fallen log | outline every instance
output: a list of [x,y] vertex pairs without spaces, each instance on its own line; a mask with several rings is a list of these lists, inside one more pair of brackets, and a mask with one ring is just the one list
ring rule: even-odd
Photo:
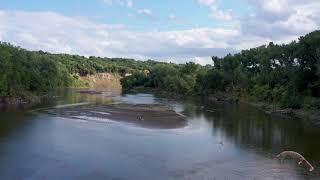
[[296,152],[292,151],[285,151],[281,153],[276,156],[279,159],[283,161],[286,159],[292,159],[296,160],[299,165],[302,165],[300,164],[305,163],[309,168],[309,170],[310,172],[314,170],[314,167],[300,154]]

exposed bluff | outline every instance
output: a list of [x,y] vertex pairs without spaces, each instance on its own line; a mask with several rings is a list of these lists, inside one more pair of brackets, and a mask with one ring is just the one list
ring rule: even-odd
[[101,90],[105,90],[116,91],[114,90],[121,92],[121,86],[120,82],[121,76],[117,74],[107,73],[96,73],[98,74],[89,75],[80,77],[81,80],[85,82],[85,85],[89,87],[90,89]]

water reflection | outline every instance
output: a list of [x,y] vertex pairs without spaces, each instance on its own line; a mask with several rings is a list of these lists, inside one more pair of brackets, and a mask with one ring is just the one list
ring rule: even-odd
[[[187,128],[172,130],[160,130],[140,128],[123,123],[110,123],[106,124],[75,121],[75,120],[56,117],[31,111],[2,112],[0,122],[0,173],[4,179],[110,179],[114,178],[125,179],[256,179],[319,179],[320,141],[316,140],[320,135],[319,128],[310,126],[298,119],[288,119],[270,116],[245,104],[232,105],[228,104],[208,102],[199,99],[174,100],[147,94],[140,94],[109,97],[98,95],[81,94],[76,91],[65,90],[59,93],[59,97],[53,101],[35,108],[42,108],[58,106],[62,107],[67,104],[85,103],[89,102],[99,104],[120,102],[138,104],[163,104],[188,117],[189,124]],[[288,149],[300,152],[315,165],[316,171],[309,174],[306,168],[300,167],[293,163],[288,162],[281,164],[274,159],[274,155]]]
[[[204,119],[209,122],[211,122],[213,136],[216,136],[216,133],[223,133],[222,136],[240,146],[246,147],[254,147],[275,153],[284,150],[289,150],[287,149],[295,150],[304,154],[311,159],[320,159],[320,142],[315,139],[320,136],[319,127],[314,127],[307,122],[303,122],[303,120],[292,118],[287,118],[272,116],[264,113],[260,110],[254,108],[247,104],[233,105],[220,103],[204,102],[205,106],[204,110],[199,104],[186,104],[184,112],[186,114],[194,119]],[[214,111],[208,111],[213,109]]]

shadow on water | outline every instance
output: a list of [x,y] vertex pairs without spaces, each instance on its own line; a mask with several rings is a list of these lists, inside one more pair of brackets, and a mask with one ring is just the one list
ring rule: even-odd
[[1,139],[17,132],[22,128],[23,128],[26,123],[28,123],[27,121],[32,118],[32,115],[31,115],[27,112],[23,110],[20,110],[15,108],[13,109],[1,109],[0,112],[0,142],[1,140]]

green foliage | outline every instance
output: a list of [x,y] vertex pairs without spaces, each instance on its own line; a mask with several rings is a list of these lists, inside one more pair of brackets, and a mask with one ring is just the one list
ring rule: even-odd
[[136,71],[130,76],[126,77],[122,79],[121,80],[122,86],[127,87],[125,88],[130,89],[137,86],[144,86],[149,81],[148,74],[146,72]]
[[[192,63],[188,63],[184,65],[168,64],[157,65],[150,69],[151,73],[147,77],[149,85],[152,84],[152,87],[182,94],[207,94],[219,92],[223,92],[232,93],[238,96],[251,97],[259,101],[279,104],[282,108],[299,108],[303,107],[307,98],[316,99],[320,99],[320,31],[315,31],[300,38],[298,42],[294,41],[288,44],[277,45],[273,43],[248,50],[244,50],[234,55],[229,54],[223,58],[216,57],[212,57],[214,66],[199,66]],[[318,101],[314,100],[309,103],[310,107],[318,107]]]
[[203,70],[203,72],[202,73],[198,73],[197,78],[197,84],[196,86],[198,94],[202,94],[213,93],[220,91],[225,91],[228,83],[226,79],[223,77],[223,73],[218,70],[214,69],[210,69],[208,70]]
[[257,98],[259,99],[257,100],[266,101],[270,101],[270,98],[272,98],[272,91],[268,85],[260,86],[259,85],[255,85],[252,91],[252,94]]
[[[82,56],[62,54],[52,54],[41,51],[37,52],[33,51],[28,51],[18,47],[13,46],[8,43],[0,42],[0,69],[1,73],[0,80],[0,98],[8,96],[23,98],[28,92],[36,93],[48,91],[55,88],[75,86],[82,86],[85,84],[79,80],[79,76],[84,76],[97,73],[103,73],[107,72],[112,73],[118,73],[124,75],[135,72],[136,77],[142,74],[136,73],[138,71],[148,70],[157,64],[162,64],[162,63],[149,60],[144,62],[131,59],[103,58],[97,57],[91,57],[87,58]],[[144,77],[139,77],[136,79],[131,80],[136,82],[130,86],[137,86],[146,82],[140,79]],[[148,75],[144,74],[145,78]]]
[[299,96],[293,96],[287,95],[282,98],[280,104],[281,102],[281,108],[287,108],[300,109],[302,107],[303,103],[303,97]]
[[5,43],[0,43],[0,59],[1,61],[0,70],[2,73],[0,77],[0,96],[15,96],[19,94],[22,94],[21,91],[26,91],[39,92],[68,85],[70,81],[69,74],[64,66],[56,62],[52,59],[39,53],[27,51],[20,48],[17,48],[9,44]]

